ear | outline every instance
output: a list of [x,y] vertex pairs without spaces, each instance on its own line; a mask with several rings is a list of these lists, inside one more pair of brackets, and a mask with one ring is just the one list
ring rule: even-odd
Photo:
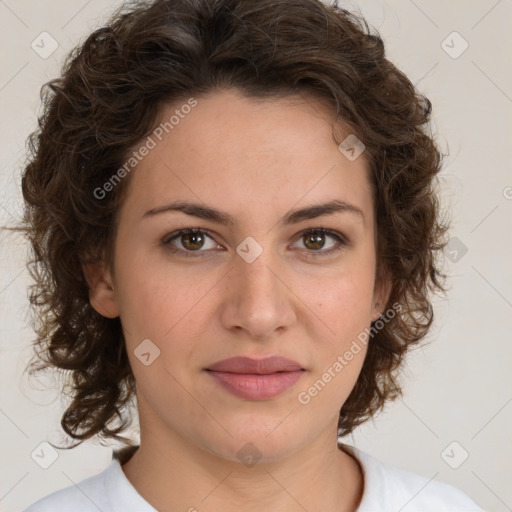
[[392,283],[389,277],[385,276],[377,279],[374,288],[373,303],[371,319],[372,322],[376,321],[384,312],[389,299],[392,287]]
[[109,272],[105,268],[103,263],[91,263],[82,265],[83,272],[89,287],[89,297],[91,305],[98,313],[107,318],[114,318],[119,316],[119,310],[117,305],[113,283]]

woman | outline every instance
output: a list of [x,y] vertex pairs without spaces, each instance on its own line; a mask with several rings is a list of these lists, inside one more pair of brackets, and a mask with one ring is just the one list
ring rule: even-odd
[[[340,440],[401,393],[397,375],[408,349],[423,340],[434,319],[428,292],[444,290],[436,259],[448,227],[441,219],[433,187],[442,157],[427,129],[432,105],[384,55],[383,41],[359,17],[319,1],[162,0],[127,4],[71,54],[61,76],[49,84],[39,130],[31,136],[32,154],[21,183],[27,207],[23,226],[34,250],[32,304],[42,310],[37,328],[39,355],[32,369],[48,366],[69,370],[72,401],[61,420],[64,431],[79,442],[95,436],[120,440],[126,444],[102,473],[41,499],[26,510],[207,511],[300,511],[483,510],[458,488],[391,467]],[[123,437],[133,397],[138,405],[140,445]]]

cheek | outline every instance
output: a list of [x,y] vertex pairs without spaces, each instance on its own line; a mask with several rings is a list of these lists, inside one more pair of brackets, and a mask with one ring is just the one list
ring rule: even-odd
[[[119,290],[122,304],[120,311],[130,361],[139,389],[147,396],[166,396],[174,401],[183,400],[187,405],[187,395],[182,396],[178,382],[184,381],[183,375],[192,363],[196,348],[201,341],[201,332],[205,332],[207,316],[205,296],[215,283],[211,277],[204,280],[194,279],[182,271],[177,273],[170,264],[166,269],[145,265],[126,265],[123,286]],[[144,356],[149,354],[144,362]]]
[[312,396],[322,390],[322,398],[314,402],[343,403],[354,386],[363,364],[367,350],[368,332],[371,322],[371,312],[373,297],[374,276],[371,261],[366,265],[351,266],[347,271],[318,282],[314,292],[310,297],[312,309],[315,313],[315,328],[310,337],[315,340],[314,353],[315,366],[311,376]]
[[352,390],[360,373],[367,351],[367,334],[371,321],[370,314],[373,280],[365,275],[354,273],[335,280],[333,278],[318,288],[313,298],[317,318],[315,322],[316,328],[311,337],[314,341],[312,347],[314,364],[309,377],[297,391],[297,401],[300,405],[301,411],[313,418],[321,418],[327,411],[336,415]]
[[354,334],[354,330],[364,328],[371,320],[371,309],[373,298],[373,290],[374,280],[372,271],[361,269],[361,271],[352,268],[345,272],[325,278],[312,284],[308,299],[315,306],[319,316],[336,334],[336,338],[339,339],[339,335]]
[[162,342],[173,336],[173,332],[180,332],[191,316],[197,320],[200,316],[203,300],[214,287],[215,279],[213,274],[202,273],[202,277],[198,278],[192,270],[185,270],[162,257],[159,261],[147,264],[148,258],[140,258],[132,257],[119,263],[119,280],[121,284],[117,289],[120,312],[124,327],[133,344],[138,339],[153,338]]

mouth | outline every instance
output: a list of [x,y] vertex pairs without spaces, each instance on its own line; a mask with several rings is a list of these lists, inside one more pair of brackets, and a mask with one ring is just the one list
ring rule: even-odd
[[261,359],[257,359],[246,357],[235,357],[219,361],[205,369],[212,371],[249,374],[258,374],[262,375],[280,372],[287,372],[305,370],[299,363],[290,359],[279,356],[272,356]]
[[274,356],[261,359],[255,359],[244,357],[237,357],[219,361],[204,370],[225,390],[238,397],[248,400],[265,400],[276,397],[291,388],[302,376],[306,371],[298,362],[279,356]]

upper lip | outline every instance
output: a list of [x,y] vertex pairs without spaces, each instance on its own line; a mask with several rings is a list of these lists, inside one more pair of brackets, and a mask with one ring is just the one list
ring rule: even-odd
[[245,374],[269,374],[278,372],[295,371],[303,370],[302,366],[297,362],[280,356],[272,356],[260,359],[255,359],[247,357],[235,357],[219,361],[209,366],[206,370]]

